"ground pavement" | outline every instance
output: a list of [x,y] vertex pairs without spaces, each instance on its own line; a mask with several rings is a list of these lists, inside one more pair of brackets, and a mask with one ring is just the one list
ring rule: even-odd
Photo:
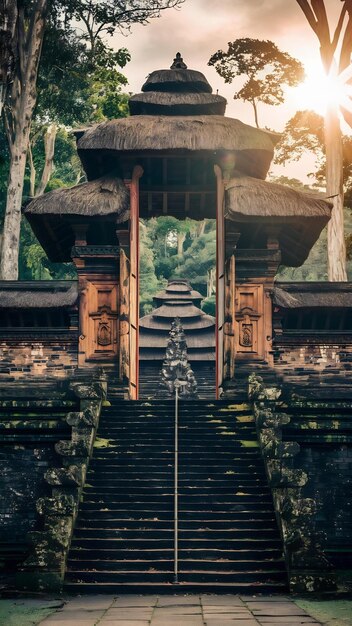
[[87,596],[70,599],[61,609],[40,622],[40,626],[277,626],[311,626],[320,624],[288,598],[283,596],[265,597],[225,595],[207,595],[174,596],[170,595],[158,596]]

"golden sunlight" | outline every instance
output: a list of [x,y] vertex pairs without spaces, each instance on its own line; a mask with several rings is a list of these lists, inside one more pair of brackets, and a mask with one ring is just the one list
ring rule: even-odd
[[352,112],[352,86],[345,81],[350,80],[352,72],[350,67],[338,76],[336,70],[327,75],[324,71],[320,63],[314,64],[305,63],[306,77],[303,83],[293,90],[295,99],[297,100],[297,107],[301,109],[308,109],[313,110],[324,116],[327,110],[331,106],[342,106]]

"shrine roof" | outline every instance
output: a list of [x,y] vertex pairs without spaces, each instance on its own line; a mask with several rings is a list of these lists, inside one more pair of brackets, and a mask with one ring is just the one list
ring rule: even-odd
[[32,215],[76,215],[95,216],[114,215],[118,222],[122,222],[129,218],[129,197],[128,190],[120,179],[110,176],[104,176],[104,177],[91,181],[79,184],[72,187],[56,189],[32,200],[24,209],[24,214],[28,217]]
[[247,173],[260,178],[265,178],[269,168],[277,139],[274,135],[243,123],[239,120],[218,115],[169,116],[165,115],[138,115],[107,121],[87,129],[78,140],[78,149],[83,161],[96,160],[96,153],[102,150],[114,151],[118,153],[155,153],[160,154],[174,152],[178,153],[203,152],[234,152],[240,164],[240,169]]
[[264,230],[270,228],[279,241],[283,264],[289,266],[299,266],[305,261],[312,247],[318,238],[322,230],[328,222],[331,216],[332,204],[320,195],[300,191],[290,187],[273,183],[242,175],[238,173],[226,186],[225,197],[225,219],[237,223],[239,232],[248,230],[253,232],[253,223],[257,227],[255,235],[259,238]]
[[317,282],[293,283],[277,282],[274,287],[273,300],[274,304],[279,307],[285,309],[313,308],[317,307],[322,308],[352,308],[352,282]]
[[66,308],[75,305],[78,299],[78,289],[76,281],[56,281],[0,281],[0,308],[5,309],[26,309],[30,308],[51,309]]

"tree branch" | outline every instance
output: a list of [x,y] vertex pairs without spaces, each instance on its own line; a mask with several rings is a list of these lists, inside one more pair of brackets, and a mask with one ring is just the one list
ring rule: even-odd
[[317,35],[319,38],[318,31],[318,22],[308,2],[308,0],[296,0],[296,1],[300,7],[304,14],[309,24],[313,30]]

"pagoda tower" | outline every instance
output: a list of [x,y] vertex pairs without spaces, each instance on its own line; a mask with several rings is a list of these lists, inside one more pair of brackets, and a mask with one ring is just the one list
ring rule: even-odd
[[155,308],[152,313],[141,318],[139,322],[139,355],[140,361],[155,361],[164,359],[172,322],[176,318],[180,319],[186,340],[189,361],[206,362],[215,361],[215,318],[203,312],[200,307],[202,296],[199,292],[192,290],[191,286],[187,280],[181,279],[170,279],[166,289],[158,293],[153,299]]

